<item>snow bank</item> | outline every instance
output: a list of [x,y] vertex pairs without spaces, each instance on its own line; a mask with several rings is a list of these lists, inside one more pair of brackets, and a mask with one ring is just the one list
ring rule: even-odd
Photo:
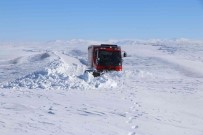
[[[11,63],[19,64],[19,66],[24,66],[28,64],[35,66],[34,62],[35,63],[38,62],[38,65],[44,63],[46,58],[47,65],[46,63],[45,67],[36,68],[36,70],[21,77],[19,77],[13,81],[8,82],[4,84],[1,84],[1,87],[6,88],[18,88],[16,89],[22,88],[37,89],[35,88],[46,89],[71,89],[69,88],[76,89],[84,89],[105,88],[113,88],[117,86],[117,84],[110,76],[104,75],[103,76],[94,78],[92,74],[88,73],[84,73],[84,70],[78,70],[78,68],[82,68],[84,69],[87,67],[82,63],[78,63],[77,59],[71,58],[73,57],[67,58],[67,59],[69,63],[66,63],[63,58],[57,55],[53,52],[48,52],[50,53],[45,52],[47,53],[42,53],[35,55],[27,57],[20,58],[22,62],[19,62],[19,58],[15,59],[15,62],[12,61]],[[22,70],[19,72],[23,72]],[[65,56],[68,57],[70,56]],[[86,67],[81,67],[84,66]]]
[[19,78],[14,81],[10,82],[6,85],[4,85],[5,89],[6,87],[11,88],[15,88],[24,87],[32,89],[39,88],[48,88],[56,86],[61,86],[66,87],[67,83],[68,77],[65,73],[66,69],[65,65],[63,63],[56,61],[52,61],[54,62],[51,62],[49,67],[46,67],[42,69],[29,74],[23,77]]

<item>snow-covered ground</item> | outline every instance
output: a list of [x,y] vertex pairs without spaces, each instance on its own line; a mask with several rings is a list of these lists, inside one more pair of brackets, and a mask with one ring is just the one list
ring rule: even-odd
[[[185,39],[163,40],[155,39],[157,40],[116,40],[100,41],[78,40],[60,41],[60,40],[43,43],[0,43],[0,135],[59,135],[143,135],[203,135],[203,42]],[[91,44],[99,44],[101,43],[112,43],[121,45],[122,49],[128,53],[128,57],[124,58],[123,65],[123,71],[107,73],[99,77],[95,78],[90,74],[84,72],[87,67],[87,47]]]

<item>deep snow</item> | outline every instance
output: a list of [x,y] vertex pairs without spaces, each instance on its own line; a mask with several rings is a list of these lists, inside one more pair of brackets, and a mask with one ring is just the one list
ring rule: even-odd
[[[137,134],[142,135],[203,135],[203,46],[203,42],[185,39],[163,40],[120,40],[98,41],[78,40],[63,41],[58,40],[45,43],[0,43],[0,134],[10,135],[17,134],[22,135],[51,134],[74,135],[83,134],[88,135],[92,134],[101,135],[133,135]],[[123,67],[123,71],[106,73],[100,77],[94,78],[90,73],[83,73],[87,67],[87,47],[91,44],[99,44],[101,43],[112,43],[121,45],[122,49],[128,53],[128,57],[124,58]]]

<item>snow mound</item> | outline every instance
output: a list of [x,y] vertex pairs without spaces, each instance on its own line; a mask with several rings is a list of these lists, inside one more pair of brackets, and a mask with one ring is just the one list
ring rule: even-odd
[[43,52],[45,53],[34,54],[36,55],[24,56],[23,58],[23,56],[15,58],[5,61],[5,60],[0,62],[1,65],[16,65],[23,64],[27,63],[32,64],[31,62],[40,61],[46,60],[47,58],[51,57],[51,52]]

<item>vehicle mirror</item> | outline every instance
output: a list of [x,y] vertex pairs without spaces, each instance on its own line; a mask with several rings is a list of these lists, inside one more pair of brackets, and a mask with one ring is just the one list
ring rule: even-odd
[[125,51],[123,54],[123,57],[127,57],[127,53]]

